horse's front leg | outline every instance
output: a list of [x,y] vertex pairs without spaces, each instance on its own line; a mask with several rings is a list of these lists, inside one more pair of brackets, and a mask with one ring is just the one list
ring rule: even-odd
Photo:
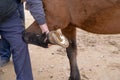
[[77,64],[76,55],[77,57],[77,51],[76,38],[76,28],[71,25],[68,25],[70,26],[62,30],[63,34],[68,38],[69,42],[70,43],[68,48],[66,49],[68,58],[69,58],[70,68],[71,72],[70,70],[70,76],[69,80],[81,80],[80,77],[79,70]]

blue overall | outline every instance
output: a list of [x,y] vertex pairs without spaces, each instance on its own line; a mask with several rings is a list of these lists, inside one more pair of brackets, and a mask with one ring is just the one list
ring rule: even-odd
[[[0,39],[0,54],[1,60],[4,60],[9,61],[11,55],[10,48],[10,47],[7,41],[2,37],[2,39]],[[18,10],[20,17],[23,22],[25,22],[24,13],[24,8],[23,3],[21,3],[17,0],[16,1],[18,5]]]
[[10,49],[12,53],[12,57],[14,65],[14,67],[16,75],[16,80],[33,80],[32,72],[31,67],[30,59],[28,49],[28,45],[23,41],[22,37],[22,33],[24,30],[24,26],[20,18],[18,11],[16,11],[13,15],[3,22],[0,22],[0,36],[1,34],[3,38],[7,41],[10,46]]

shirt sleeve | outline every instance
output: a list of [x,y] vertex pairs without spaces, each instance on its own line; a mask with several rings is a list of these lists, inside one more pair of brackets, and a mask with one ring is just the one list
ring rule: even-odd
[[42,24],[46,23],[45,14],[44,12],[42,0],[26,0],[27,2],[28,9],[29,9],[31,14],[38,23],[38,24],[42,25]]

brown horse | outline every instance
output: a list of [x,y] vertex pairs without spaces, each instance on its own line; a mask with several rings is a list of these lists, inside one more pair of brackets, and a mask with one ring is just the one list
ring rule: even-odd
[[[76,27],[93,33],[102,34],[116,34],[120,33],[120,0],[43,0],[44,7],[46,15],[47,23],[49,27],[50,30],[55,30],[59,28],[61,28],[64,35],[68,38],[70,46],[65,50],[67,51],[67,55],[69,59],[70,64],[70,68],[71,72],[70,71],[70,76],[69,80],[80,80],[80,76],[77,64],[76,56],[77,54],[76,35]],[[35,21],[30,27],[26,29],[26,32],[34,33],[39,34],[42,32],[40,30],[37,23]],[[25,37],[27,37],[26,35]],[[30,37],[30,34],[29,35]]]

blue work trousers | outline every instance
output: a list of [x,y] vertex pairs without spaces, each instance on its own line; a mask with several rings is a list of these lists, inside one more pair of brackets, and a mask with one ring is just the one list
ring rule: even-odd
[[[2,39],[0,39],[0,54],[1,60],[4,60],[9,61],[11,55],[10,48],[10,47],[7,41],[2,37]],[[24,8],[23,3],[18,2],[18,0],[16,0],[18,5],[18,8],[19,16],[23,22],[24,25],[25,23],[24,10]]]
[[11,52],[12,52],[12,55],[14,66],[15,71],[16,75],[16,80],[33,80],[32,72],[31,67],[30,59],[28,49],[28,45],[23,41],[22,37],[22,33],[24,30],[24,26],[19,16],[19,14],[17,10],[13,15],[4,21],[2,22],[0,22],[0,36],[1,34],[3,38],[9,43]]

